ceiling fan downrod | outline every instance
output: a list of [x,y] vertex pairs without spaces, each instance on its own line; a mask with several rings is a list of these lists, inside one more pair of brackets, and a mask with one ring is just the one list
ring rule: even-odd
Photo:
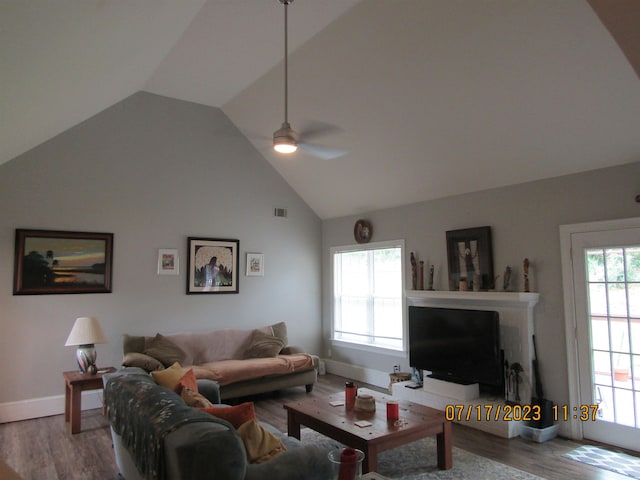
[[280,153],[292,153],[296,151],[298,147],[298,138],[297,134],[291,127],[288,121],[288,7],[294,0],[279,0],[284,7],[284,121],[279,129],[274,133],[273,140],[273,148]]

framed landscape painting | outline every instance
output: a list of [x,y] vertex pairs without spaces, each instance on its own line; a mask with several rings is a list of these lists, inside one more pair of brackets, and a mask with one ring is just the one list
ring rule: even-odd
[[106,233],[16,229],[13,295],[38,294],[108,293],[112,290],[113,233]]
[[210,293],[239,293],[238,275],[239,255],[239,240],[188,237],[188,261],[187,294]]

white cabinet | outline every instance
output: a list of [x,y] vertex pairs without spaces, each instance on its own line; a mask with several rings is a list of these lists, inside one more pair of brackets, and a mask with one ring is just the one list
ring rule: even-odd
[[[520,421],[514,420],[513,410],[505,410],[504,400],[500,398],[494,398],[483,396],[473,400],[462,401],[428,392],[422,388],[418,389],[409,389],[405,386],[414,382],[399,382],[392,384],[392,393],[393,397],[445,411],[454,422],[487,432],[505,438],[513,438],[520,434]],[[517,412],[515,418],[522,418],[521,414]]]

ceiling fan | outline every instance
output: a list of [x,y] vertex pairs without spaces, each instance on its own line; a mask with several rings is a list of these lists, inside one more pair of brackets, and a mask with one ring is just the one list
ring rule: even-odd
[[299,134],[292,128],[288,121],[288,7],[294,0],[279,0],[284,7],[284,121],[281,126],[273,135],[273,147],[275,151],[284,154],[290,154],[295,152],[299,149],[322,159],[331,159],[339,157],[347,153],[345,149],[329,148],[310,144],[306,142],[307,139],[337,132],[341,130],[337,127],[323,123],[317,122],[309,126]]

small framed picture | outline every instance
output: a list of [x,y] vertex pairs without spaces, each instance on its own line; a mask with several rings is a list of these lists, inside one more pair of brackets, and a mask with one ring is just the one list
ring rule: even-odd
[[246,253],[246,276],[264,276],[264,254],[258,253]]
[[188,261],[187,294],[210,293],[239,293],[239,286],[238,266],[239,262],[239,240],[233,239],[221,239],[188,237]]
[[158,262],[157,271],[158,275],[179,275],[179,258],[177,249],[158,249]]

